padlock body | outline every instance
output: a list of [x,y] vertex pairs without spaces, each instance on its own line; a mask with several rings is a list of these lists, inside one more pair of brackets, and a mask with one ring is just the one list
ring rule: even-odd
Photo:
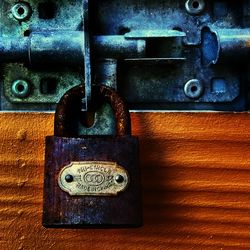
[[[61,227],[65,228],[69,227],[73,228],[80,227],[138,227],[142,225],[142,203],[140,183],[140,176],[138,164],[138,138],[130,136],[88,136],[80,138],[68,138],[51,136],[46,138],[45,172],[44,181],[44,196],[43,225],[46,227]],[[127,172],[129,176],[129,184],[125,190],[115,195],[94,195],[73,195],[66,192],[59,186],[58,181],[59,176],[63,168],[73,162],[97,162],[115,162],[124,168]]]

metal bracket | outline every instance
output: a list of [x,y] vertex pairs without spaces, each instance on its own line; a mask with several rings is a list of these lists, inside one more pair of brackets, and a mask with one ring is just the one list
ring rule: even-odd
[[183,0],[149,1],[129,0],[123,1],[73,0],[30,0],[14,2],[10,0],[5,0],[1,2],[0,29],[0,62],[2,66],[1,75],[1,110],[53,110],[62,95],[73,86],[84,84],[86,96],[83,102],[83,110],[87,110],[87,104],[91,97],[91,84],[106,84],[116,89],[119,93],[128,102],[130,109],[145,110],[193,109],[242,111],[248,109],[248,74],[250,39],[250,0],[233,1],[219,0]]

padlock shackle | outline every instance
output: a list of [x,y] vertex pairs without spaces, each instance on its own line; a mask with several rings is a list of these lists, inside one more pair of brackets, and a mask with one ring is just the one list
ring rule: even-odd
[[[60,137],[76,137],[72,131],[69,126],[71,117],[77,113],[77,108],[80,113],[82,99],[85,97],[85,90],[82,84],[73,88],[66,92],[59,102],[56,109],[54,124],[54,135]],[[131,135],[131,126],[130,113],[121,97],[112,89],[106,86],[102,85],[94,85],[92,90],[98,100],[93,100],[94,102],[109,103],[114,111],[116,122],[116,135],[118,136]]]

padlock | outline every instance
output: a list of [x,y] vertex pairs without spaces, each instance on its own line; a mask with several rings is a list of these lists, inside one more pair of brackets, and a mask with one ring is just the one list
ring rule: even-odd
[[43,225],[46,227],[61,227],[65,228],[92,227],[115,227],[138,227],[142,225],[142,203],[138,162],[139,157],[138,152],[138,138],[131,135],[131,126],[130,115],[123,101],[115,91],[105,86],[97,85],[93,87],[93,93],[95,93],[95,101],[99,103],[109,103],[113,109],[116,121],[116,135],[101,136],[91,135],[78,135],[76,130],[72,124],[76,123],[82,113],[81,108],[81,101],[84,96],[84,89],[81,85],[71,89],[63,96],[58,105],[55,113],[54,136],[50,136],[46,137],[45,171],[44,180],[44,192]]

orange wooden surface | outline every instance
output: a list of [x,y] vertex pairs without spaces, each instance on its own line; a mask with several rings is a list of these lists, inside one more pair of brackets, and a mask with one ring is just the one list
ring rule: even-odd
[[124,249],[250,249],[250,114],[204,113],[162,113],[158,114],[146,113],[132,114],[133,126],[133,133],[141,137],[141,160],[144,200],[144,227],[137,229],[99,230],[74,230],[46,229],[41,226],[43,182],[44,146],[44,137],[53,133],[53,114],[8,114],[2,113],[0,119],[0,249],[107,249],[111,250]]

